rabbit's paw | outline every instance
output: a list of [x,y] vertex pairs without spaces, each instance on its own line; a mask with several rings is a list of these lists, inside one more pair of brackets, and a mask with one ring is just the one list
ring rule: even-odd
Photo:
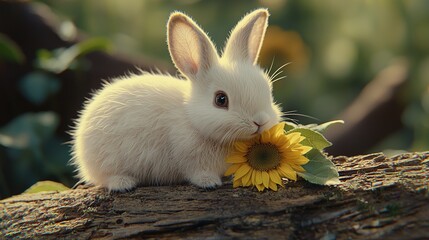
[[107,189],[108,187],[109,191],[118,192],[125,192],[131,190],[136,187],[137,183],[136,179],[132,177],[128,176],[120,175],[116,175],[108,178],[107,185]]
[[221,179],[217,174],[209,172],[198,172],[200,173],[195,173],[189,179],[191,183],[201,188],[208,189],[213,189],[217,187],[222,185],[222,183]]

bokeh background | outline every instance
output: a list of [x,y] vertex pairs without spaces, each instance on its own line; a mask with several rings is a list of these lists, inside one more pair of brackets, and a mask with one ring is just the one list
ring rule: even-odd
[[[270,23],[259,61],[261,67],[276,69],[286,63],[291,63],[282,69],[286,78],[275,83],[274,96],[286,111],[292,111],[290,117],[302,124],[319,123],[340,118],[346,119],[346,124],[328,132],[327,136],[338,148],[332,150],[331,154],[361,154],[378,151],[393,154],[403,151],[428,151],[429,144],[429,1],[383,0],[379,1],[339,0],[318,1],[314,0],[294,1],[290,0],[228,1],[176,0],[172,1],[140,0],[117,1],[113,0],[46,0],[42,1],[0,1],[0,198],[20,193],[37,181],[50,180],[61,182],[70,187],[77,181],[73,176],[73,168],[67,164],[70,158],[67,131],[71,130],[78,111],[91,91],[98,88],[102,79],[109,79],[142,69],[160,69],[175,74],[166,46],[166,22],[170,13],[176,9],[189,14],[206,30],[220,50],[231,29],[244,14],[258,7],[268,8],[271,14]],[[295,114],[305,114],[314,118],[303,117]]]

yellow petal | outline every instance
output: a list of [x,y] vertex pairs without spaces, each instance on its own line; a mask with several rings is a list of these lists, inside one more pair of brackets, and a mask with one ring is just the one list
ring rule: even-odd
[[288,151],[283,154],[284,156],[285,161],[289,162],[293,161],[303,155],[299,152],[293,151]]
[[286,123],[285,122],[281,122],[277,124],[270,129],[270,131],[277,132],[282,132],[283,134],[284,130],[284,127]]
[[[296,147],[296,144],[295,146],[291,145],[282,145],[284,146],[280,147],[281,152],[288,153],[286,154],[297,156],[304,154],[300,151],[300,149]],[[292,156],[287,156],[290,157]]]
[[262,176],[262,172],[260,171],[256,171],[256,174],[255,179],[256,179],[255,183],[257,184],[261,184],[263,183]]
[[290,144],[292,145],[298,143],[300,139],[301,134],[298,132],[295,132],[291,133],[287,135],[289,139]]
[[304,154],[308,153],[311,149],[312,151],[312,147],[306,146],[302,146],[300,149],[301,153]]
[[252,185],[256,185],[256,176],[257,170],[253,170],[251,176],[251,183]]
[[243,186],[248,187],[253,185],[249,177],[249,181],[247,183],[243,184]]
[[249,146],[250,145],[245,143],[245,142],[235,142],[234,145],[235,149],[239,151],[239,152],[246,153],[248,150]]
[[262,180],[263,184],[267,189],[269,186],[269,182],[270,182],[269,178],[269,174],[265,171],[262,171]]
[[236,188],[241,186],[241,181],[239,180],[235,181],[233,181],[233,188]]
[[244,156],[238,155],[232,155],[228,157],[227,156],[226,162],[229,163],[243,163],[247,161],[247,160]]
[[295,159],[294,158],[293,164],[300,165],[304,165],[308,163],[309,161],[309,159],[303,156],[301,156],[299,157]]
[[304,154],[308,152],[313,148],[311,147],[299,144],[298,144],[294,146],[293,150],[302,153],[300,154]]
[[295,171],[300,172],[305,172],[305,169],[301,166],[294,164],[290,164],[290,165]]
[[224,174],[224,176],[229,176],[235,173],[242,164],[232,164],[227,170]]
[[234,179],[237,180],[245,175],[249,172],[251,168],[248,164],[245,163],[241,165],[236,172],[235,175]]
[[244,186],[248,186],[250,185],[250,181],[251,175],[253,171],[254,170],[250,170],[248,173],[243,176],[241,180],[242,180],[243,187]]
[[277,184],[282,185],[282,181],[279,174],[278,174],[277,170],[270,170],[269,173],[271,181]]
[[264,188],[265,188],[263,184],[256,184],[256,188],[257,188],[259,192],[260,190],[260,192],[264,190]]
[[299,138],[298,143],[300,143],[307,138],[301,135]]
[[261,135],[261,143],[269,143],[270,141],[270,132],[268,131],[264,131]]
[[279,123],[272,127],[269,131],[271,136],[276,138],[280,138],[283,134],[284,136],[284,130],[285,122],[280,122],[282,123]]
[[288,147],[289,145],[289,141],[287,137],[284,136],[286,135],[282,135],[278,137],[276,144],[279,148],[282,147]]
[[271,181],[269,184],[269,188],[273,190],[273,191],[277,191],[277,184]]
[[285,145],[278,146],[279,152],[280,152],[284,155],[285,154],[289,154],[291,151],[291,149],[289,145],[287,144],[283,144]]
[[296,172],[287,164],[281,164],[278,168],[280,172],[282,175],[283,176],[289,179],[294,180],[296,181],[297,179]]

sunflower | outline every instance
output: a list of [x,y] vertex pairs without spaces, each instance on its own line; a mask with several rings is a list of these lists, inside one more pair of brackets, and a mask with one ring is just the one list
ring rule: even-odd
[[226,177],[234,174],[233,185],[234,188],[241,186],[255,186],[260,192],[267,188],[277,191],[277,185],[283,186],[282,177],[292,180],[297,180],[297,172],[304,172],[305,170],[302,166],[310,161],[303,155],[313,149],[300,143],[306,138],[298,132],[286,134],[284,131],[285,122],[281,122],[251,140],[235,142],[231,154],[226,158],[226,162],[232,164],[225,173]]

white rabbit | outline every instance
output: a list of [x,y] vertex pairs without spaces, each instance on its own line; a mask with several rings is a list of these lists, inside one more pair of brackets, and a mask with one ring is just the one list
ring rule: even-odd
[[233,142],[239,139],[248,139],[278,123],[281,117],[281,110],[273,101],[271,79],[256,63],[266,30],[269,13],[264,9],[258,9],[245,16],[232,31],[221,58],[208,36],[187,16],[178,12],[172,13],[169,19],[167,36],[169,52],[176,67],[187,79],[181,79],[166,75],[147,73],[125,77],[106,84],[87,101],[72,133],[73,141],[73,164],[77,165],[78,176],[85,182],[105,187],[111,191],[123,191],[131,189],[140,184],[172,184],[186,181],[203,188],[212,188],[221,185],[221,177],[229,165],[224,162]]

